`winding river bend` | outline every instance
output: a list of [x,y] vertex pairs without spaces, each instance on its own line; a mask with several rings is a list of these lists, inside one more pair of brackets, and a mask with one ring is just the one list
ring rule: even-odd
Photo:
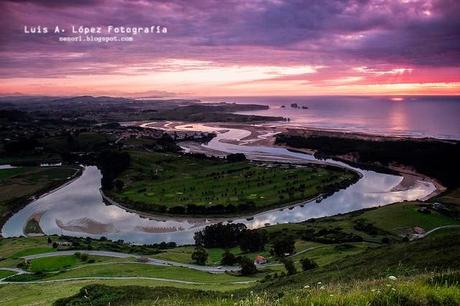
[[[237,145],[230,142],[248,137],[251,132],[240,129],[225,129],[202,125],[185,125],[175,127],[178,129],[189,130],[215,131],[217,136],[202,148],[211,152],[244,153],[248,158],[256,160],[272,160],[296,163],[326,163],[352,169],[360,173],[362,177],[358,182],[320,201],[307,201],[294,206],[270,210],[250,216],[228,219],[183,218],[160,216],[142,216],[134,212],[130,212],[116,205],[109,205],[104,202],[99,190],[101,174],[95,166],[86,166],[81,176],[70,183],[32,202],[10,218],[2,228],[2,237],[24,236],[24,227],[32,217],[37,218],[44,233],[97,238],[103,236],[113,240],[121,239],[128,242],[143,244],[174,241],[178,244],[193,244],[193,234],[207,225],[217,222],[228,221],[245,223],[249,228],[258,228],[270,224],[301,222],[308,219],[339,214],[366,208],[389,204],[400,201],[420,199],[429,195],[437,188],[429,181],[418,181],[406,190],[393,189],[403,180],[401,176],[354,168],[344,163],[332,160],[318,161],[312,155],[294,152],[278,147]],[[186,147],[185,150],[194,150]]]

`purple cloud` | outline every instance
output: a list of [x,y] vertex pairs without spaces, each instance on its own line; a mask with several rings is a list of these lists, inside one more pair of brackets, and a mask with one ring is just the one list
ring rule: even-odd
[[[220,1],[215,0],[177,1],[118,0],[107,2],[102,0],[68,1],[34,0],[22,1],[10,0],[1,2],[0,7],[4,17],[0,22],[0,77],[56,77],[73,74],[94,74],[117,73],[117,65],[147,64],[166,58],[176,58],[211,61],[222,64],[250,65],[294,65],[299,64],[337,66],[393,64],[415,66],[458,67],[460,62],[460,2],[452,0],[426,1],[366,1],[362,0],[336,1],[303,1],[297,0],[247,1],[242,0]],[[168,27],[168,34],[150,37],[142,36],[132,43],[119,44],[71,43],[58,42],[55,36],[31,37],[23,33],[24,25],[64,26],[77,25],[95,26],[108,24],[134,26],[164,25]]]

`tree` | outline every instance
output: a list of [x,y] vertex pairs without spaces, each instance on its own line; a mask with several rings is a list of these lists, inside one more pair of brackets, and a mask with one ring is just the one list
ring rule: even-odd
[[205,265],[206,262],[208,257],[208,254],[205,249],[201,246],[197,246],[191,256],[192,260],[194,260],[197,264],[201,265]]
[[283,263],[288,275],[292,275],[297,273],[297,271],[293,261],[290,259],[283,259]]
[[102,189],[108,190],[113,189],[114,185],[113,181],[117,176],[129,167],[130,163],[130,157],[129,153],[125,152],[121,152],[115,151],[105,150],[98,155],[97,162],[99,168],[103,176],[101,180]]
[[167,133],[163,133],[163,134],[160,139],[157,140],[157,145],[158,143],[159,148],[155,148],[158,150],[156,151],[171,152],[177,152],[181,150],[181,149],[176,143],[172,137]]
[[238,257],[238,262],[241,268],[240,273],[241,271],[241,275],[252,275],[256,273],[257,273],[257,269],[253,261],[247,257],[243,256],[239,256],[241,257]]
[[300,262],[302,266],[303,271],[305,271],[313,269],[318,267],[317,263],[312,260],[308,258],[304,258],[300,260]]
[[267,238],[266,231],[264,230],[246,230],[242,232],[240,239],[240,247],[243,252],[254,252],[264,250],[266,244],[268,239]]
[[195,245],[201,245],[208,248],[212,247],[216,247],[229,248],[235,246],[239,244],[240,237],[242,232],[246,230],[246,226],[241,223],[232,223],[226,224],[219,223],[207,226],[201,231],[195,233],[194,235]]
[[237,259],[234,254],[232,254],[227,248],[224,253],[222,257],[221,262],[222,265],[231,266],[235,265],[237,263]]
[[290,254],[294,253],[295,249],[295,240],[290,236],[281,236],[276,239],[273,243],[272,253],[278,257],[284,257],[287,255],[285,254]]

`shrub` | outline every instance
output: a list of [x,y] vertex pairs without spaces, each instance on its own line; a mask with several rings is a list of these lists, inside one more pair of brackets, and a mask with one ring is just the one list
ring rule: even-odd
[[369,235],[374,236],[379,234],[380,230],[371,223],[364,219],[358,219],[354,221],[354,225],[353,227],[355,230],[363,232],[368,234]]
[[243,256],[239,256],[241,257],[238,257],[238,263],[240,264],[241,268],[241,275],[252,275],[257,273],[257,269],[253,261],[247,257]]
[[25,259],[24,259],[19,263],[17,264],[17,268],[23,269],[25,270],[29,268],[30,266],[30,261],[29,261]]
[[296,274],[297,272],[294,262],[290,259],[283,259],[283,261],[282,261],[286,270],[287,274],[290,275]]
[[317,263],[312,260],[308,258],[304,258],[300,260],[300,262],[302,266],[303,271],[305,271],[317,268],[318,267]]
[[295,249],[295,239],[290,236],[279,236],[273,243],[272,253],[278,257],[283,257],[287,254],[291,254],[294,253]]
[[221,264],[224,265],[232,266],[236,264],[237,263],[237,259],[227,248],[224,253],[221,260]]
[[191,256],[192,260],[194,260],[197,264],[201,265],[205,265],[206,262],[208,257],[208,254],[205,249],[201,246],[197,246]]
[[317,231],[311,228],[307,228],[307,229],[303,234],[302,239],[308,241],[312,241],[322,243],[330,244],[350,242],[359,242],[363,240],[362,237],[351,233],[344,232],[339,226],[335,228],[323,228]]
[[228,154],[226,158],[228,162],[239,162],[244,161],[246,160],[246,156],[242,153],[235,153],[233,154]]

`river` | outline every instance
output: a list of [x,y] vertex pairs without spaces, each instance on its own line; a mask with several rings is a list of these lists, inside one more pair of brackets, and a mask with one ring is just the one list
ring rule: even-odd
[[[81,176],[70,183],[32,202],[10,218],[2,228],[2,237],[24,236],[24,227],[31,217],[38,217],[41,228],[47,234],[53,234],[96,238],[104,236],[112,240],[121,240],[138,244],[148,244],[173,241],[180,245],[193,243],[193,233],[214,222],[230,221],[227,219],[184,218],[161,216],[152,216],[146,217],[114,205],[108,205],[103,201],[99,190],[101,174],[95,166],[87,166]],[[392,190],[403,180],[401,176],[354,168],[344,163],[332,160],[318,161],[312,155],[292,152],[284,148],[263,146],[243,146],[229,143],[225,141],[238,140],[250,135],[249,131],[238,129],[225,129],[201,125],[184,125],[175,128],[186,130],[191,129],[217,132],[217,136],[202,147],[206,149],[231,153],[240,152],[255,160],[272,160],[298,163],[321,162],[349,168],[360,173],[362,177],[358,182],[320,201],[309,201],[281,209],[274,209],[242,218],[231,218],[231,222],[243,222],[250,228],[258,228],[270,224],[292,223],[325,216],[329,216],[400,201],[420,199],[432,193],[436,187],[429,181],[418,181],[407,190],[399,191]]]

